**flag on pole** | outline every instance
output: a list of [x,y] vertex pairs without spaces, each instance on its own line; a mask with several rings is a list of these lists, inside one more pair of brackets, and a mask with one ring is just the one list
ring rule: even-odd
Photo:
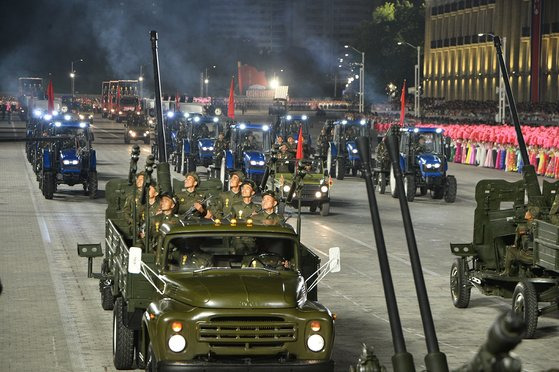
[[234,119],[235,115],[235,111],[234,92],[234,76],[231,80],[229,96],[228,107],[227,116],[232,119]]
[[54,110],[54,92],[53,87],[52,80],[50,80],[47,88],[48,106],[48,113],[51,114]]
[[406,80],[404,80],[401,96],[401,107],[400,120],[399,125],[402,126],[404,125],[405,113],[405,106],[406,86]]
[[300,125],[299,129],[297,146],[296,155],[296,159],[299,160],[303,158],[303,144],[304,140],[302,132],[302,125]]
[[175,97],[175,111],[180,111],[180,99],[178,91],[177,90]]

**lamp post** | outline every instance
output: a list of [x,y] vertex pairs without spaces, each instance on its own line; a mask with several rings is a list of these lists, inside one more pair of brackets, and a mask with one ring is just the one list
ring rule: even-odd
[[[499,77],[498,100],[498,112],[497,116],[496,121],[504,125],[505,119],[506,93],[504,85],[504,82],[502,74],[501,69],[499,69]],[[503,57],[506,58],[506,36],[501,37],[502,43],[502,49]],[[479,37],[485,36],[489,36],[494,39],[495,35],[491,33],[478,33]]]
[[138,79],[139,83],[140,92],[139,93],[140,97],[140,101],[143,97],[143,79],[144,81],[143,72],[143,65],[141,65],[140,68],[140,74]]
[[344,45],[344,48],[350,48],[354,50],[356,52],[361,54],[361,63],[359,64],[360,68],[359,78],[360,82],[359,89],[359,113],[363,113],[364,111],[364,80],[365,64],[364,66],[365,58],[365,53],[363,52],[358,50],[352,46],[348,45]]
[[79,60],[71,61],[71,70],[70,74],[71,82],[71,93],[73,99],[74,97],[74,82],[76,74],[75,73],[74,67],[74,63],[82,62],[85,60],[81,58]]
[[[207,97],[209,94],[209,80],[208,71],[208,67],[209,66],[205,67],[205,71],[203,75],[203,87],[205,87],[205,96]],[[216,65],[212,65],[211,68],[214,69],[216,68]]]
[[417,63],[414,70],[415,89],[414,102],[414,114],[416,118],[420,116],[420,84],[421,80],[420,75],[420,57],[421,49],[420,45],[416,46],[404,41],[401,41],[396,44],[400,45],[404,44],[417,50]]

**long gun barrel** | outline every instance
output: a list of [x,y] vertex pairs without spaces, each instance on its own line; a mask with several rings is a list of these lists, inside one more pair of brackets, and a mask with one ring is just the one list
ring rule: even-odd
[[439,348],[427,292],[420,262],[414,230],[403,184],[403,178],[399,162],[400,157],[398,152],[399,146],[398,142],[400,128],[397,126],[393,126],[387,139],[387,145],[396,181],[396,185],[391,185],[391,187],[395,187],[398,194],[408,248],[419,305],[428,353],[425,358],[425,363],[428,371],[437,372],[437,371],[448,372],[448,365],[445,354],[439,351]]
[[150,38],[152,46],[153,66],[154,70],[155,92],[155,104],[157,119],[157,134],[158,158],[159,162],[166,162],[167,160],[165,131],[163,125],[162,101],[161,96],[161,83],[159,67],[158,48],[158,36],[157,31],[150,31]]
[[387,307],[395,354],[392,358],[392,363],[395,371],[415,371],[412,354],[407,352],[400,319],[391,273],[382,227],[373,185],[371,168],[369,163],[370,155],[369,143],[367,137],[360,137],[357,142],[357,146],[365,175],[365,180],[376,245]]

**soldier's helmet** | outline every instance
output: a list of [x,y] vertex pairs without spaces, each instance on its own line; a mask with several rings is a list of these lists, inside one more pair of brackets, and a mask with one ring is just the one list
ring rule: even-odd
[[234,171],[230,173],[230,177],[234,176],[235,175],[239,178],[241,182],[244,181],[245,176],[243,172],[239,170],[238,171]]
[[165,191],[161,193],[160,196],[161,199],[165,198],[169,198],[173,203],[175,205],[177,204],[177,200],[173,193],[172,193],[168,191]]
[[195,179],[198,184],[200,184],[200,179],[196,172],[187,172],[189,173],[185,174],[185,179],[189,177],[190,176],[191,176]]
[[256,183],[253,180],[249,179],[245,179],[241,184],[241,188],[245,185],[250,185],[253,191],[256,191],[257,189]]
[[268,195],[275,199],[277,202],[278,200],[275,192],[271,190],[268,190],[263,193],[262,194],[262,198],[263,198]]

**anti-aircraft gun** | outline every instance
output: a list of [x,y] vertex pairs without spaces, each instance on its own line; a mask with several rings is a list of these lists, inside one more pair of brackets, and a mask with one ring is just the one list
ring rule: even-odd
[[[536,332],[538,317],[542,314],[558,310],[559,298],[559,221],[553,213],[558,211],[551,206],[559,204],[559,182],[550,183],[544,180],[541,190],[534,167],[530,164],[524,139],[522,134],[515,103],[510,86],[507,69],[502,54],[500,38],[495,35],[494,42],[506,91],[523,163],[522,172],[523,179],[516,182],[510,182],[500,179],[481,180],[476,186],[475,197],[477,205],[474,216],[473,242],[469,243],[450,243],[451,253],[458,257],[452,265],[450,273],[450,287],[453,304],[458,308],[465,308],[469,305],[471,288],[475,287],[486,295],[494,295],[506,298],[512,298],[512,307],[515,312],[523,317],[526,323],[525,338],[532,338]],[[549,302],[548,306],[540,308],[538,302]]]
[[[387,145],[395,177],[395,186],[398,190],[399,199],[405,233],[423,328],[428,352],[424,359],[427,372],[448,372],[449,369],[445,354],[440,351],[430,307],[407,199],[404,193],[404,181],[399,162],[398,145],[398,127],[394,127],[387,139]],[[415,371],[413,356],[407,351],[403,334],[392,278],[379,212],[374,189],[373,176],[370,164],[369,143],[365,137],[360,137],[357,144],[363,163],[363,168],[375,239],[395,354],[391,357],[394,372],[411,372]],[[513,312],[509,312],[500,316],[490,330],[486,341],[472,361],[458,370],[458,372],[490,371],[517,372],[521,370],[520,362],[508,354],[521,340],[524,328],[523,319]],[[363,352],[356,366],[350,368],[350,371],[371,372],[381,372],[386,370],[374,353],[374,349],[363,345]]]

